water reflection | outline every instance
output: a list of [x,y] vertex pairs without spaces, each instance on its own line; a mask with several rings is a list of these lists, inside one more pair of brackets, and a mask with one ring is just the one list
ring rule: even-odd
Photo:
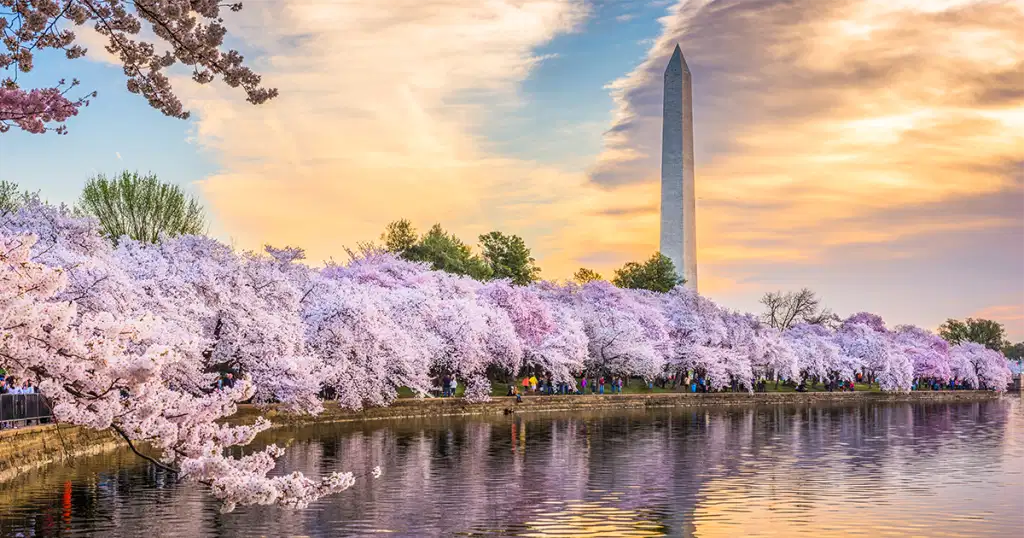
[[343,469],[366,472],[379,463],[386,473],[381,480],[360,480],[352,489],[299,512],[259,506],[221,515],[205,493],[121,452],[80,461],[73,470],[56,466],[0,488],[0,535],[49,536],[91,535],[116,536],[360,536],[385,532],[403,536],[844,536],[853,534],[923,536],[1018,536],[1024,521],[1024,415],[1020,400],[951,405],[918,405],[766,407],[720,411],[668,410],[627,410],[510,417],[410,419],[355,425],[325,425],[270,432],[260,441],[289,445],[278,472],[298,470],[316,476]]

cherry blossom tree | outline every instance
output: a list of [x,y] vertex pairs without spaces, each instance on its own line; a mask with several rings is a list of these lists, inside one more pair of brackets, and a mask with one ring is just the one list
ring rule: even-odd
[[427,376],[431,357],[425,351],[430,340],[417,340],[414,333],[407,330],[392,315],[407,299],[401,292],[385,293],[379,288],[358,285],[352,281],[322,278],[311,279],[312,292],[303,299],[302,317],[307,330],[309,350],[318,357],[321,367],[317,374],[322,384],[332,389],[340,404],[357,410],[365,405],[386,405],[396,398],[400,387],[408,387],[421,394],[430,391],[430,381]]
[[[237,459],[225,454],[229,447],[249,444],[257,434],[270,426],[262,417],[253,425],[231,426],[217,421],[235,413],[236,403],[252,397],[253,385],[247,377],[232,387],[199,394],[176,386],[177,365],[190,362],[190,357],[175,352],[174,339],[181,334],[165,330],[167,326],[154,316],[118,316],[108,312],[80,313],[75,302],[56,299],[68,282],[65,271],[32,261],[30,252],[37,239],[31,235],[11,235],[5,232],[0,237],[0,355],[9,374],[35,382],[52,403],[54,416],[58,421],[117,432],[137,454],[185,479],[207,484],[228,512],[237,504],[279,504],[302,507],[319,497],[351,487],[355,477],[350,473],[334,473],[315,481],[297,473],[274,477],[266,476],[283,450],[273,445]],[[160,455],[155,458],[138,450],[141,442],[151,445]],[[163,339],[171,345],[151,343]]]
[[[207,484],[224,505],[271,503],[299,506],[352,484],[352,474],[335,474],[316,480],[297,475],[267,477],[281,451],[273,446],[241,458],[228,457],[229,447],[244,446],[269,425],[264,419],[247,426],[227,426],[219,422],[234,413],[238,402],[280,403],[285,411],[315,413],[321,410],[321,390],[349,409],[390,404],[404,386],[425,397],[441,376],[456,376],[471,402],[490,398],[489,373],[534,368],[563,383],[582,371],[652,378],[666,371],[696,371],[712,390],[750,388],[755,375],[787,379],[850,380],[859,371],[873,371],[883,391],[907,391],[915,378],[957,378],[973,387],[1004,390],[1010,376],[1003,357],[974,343],[949,347],[939,337],[908,325],[889,332],[880,316],[862,313],[849,317],[836,331],[821,325],[798,324],[780,332],[748,314],[730,312],[683,286],[664,293],[619,288],[600,280],[584,284],[540,282],[518,287],[503,279],[484,283],[364,246],[346,263],[313,268],[303,264],[304,252],[295,246],[240,253],[212,239],[198,236],[161,237],[155,244],[121,238],[114,247],[102,238],[96,220],[30,198],[19,209],[0,214],[0,360],[12,375],[36,381],[61,421],[118,432],[142,456],[186,478]],[[218,387],[216,377],[227,370],[241,376],[235,386]],[[159,450],[156,458],[137,449],[140,441]]]
[[786,330],[784,335],[797,359],[798,368],[804,378],[822,381],[832,378],[847,380],[852,380],[856,371],[859,367],[859,362],[844,354],[836,341],[834,333],[822,325],[802,323],[792,326]]
[[958,344],[950,347],[949,362],[952,379],[958,381],[970,388],[979,388],[980,384],[978,374],[970,352],[978,350],[967,347],[962,347]]
[[757,353],[751,357],[753,371],[755,375],[771,379],[788,379],[799,383],[802,379],[799,357],[791,342],[780,330],[755,322],[754,327],[754,336],[759,345],[751,346]]
[[727,339],[728,331],[720,309],[708,299],[699,295],[688,288],[677,287],[663,295],[663,309],[669,340],[667,359],[670,366],[682,371],[693,370],[707,374],[714,379],[724,379],[725,373],[719,368],[718,351]]
[[353,254],[353,259],[347,266],[333,265],[323,271],[329,278],[348,279],[364,285],[376,286],[389,293],[405,289],[410,301],[405,304],[402,324],[431,336],[421,341],[429,344],[431,374],[452,374],[466,381],[467,386],[477,388],[469,395],[476,399],[489,397],[481,387],[488,383],[485,376],[488,367],[494,365],[514,373],[523,360],[523,345],[507,312],[480,298],[481,283],[468,277],[439,271],[432,271],[424,264],[402,260],[391,254],[370,250]]
[[585,368],[594,372],[636,376],[652,379],[661,372],[664,364],[664,354],[669,343],[663,320],[657,311],[648,304],[643,304],[634,298],[635,291],[626,291],[603,281],[593,281],[584,285],[573,295],[575,308],[583,324],[588,340],[589,350]]
[[[0,132],[5,132],[14,126],[31,133],[41,133],[50,130],[66,133],[64,122],[89,103],[95,92],[70,98],[65,95],[79,84],[77,79],[68,84],[61,80],[55,87],[24,90],[18,86],[18,73],[32,72],[36,53],[46,49],[62,50],[67,60],[85,56],[87,50],[78,43],[74,27],[93,22],[95,30],[107,40],[106,50],[118,58],[127,77],[127,89],[144,97],[150,105],[168,116],[185,119],[190,116],[174,92],[165,70],[177,64],[192,67],[192,80],[204,85],[219,77],[231,88],[242,88],[251,104],[260,104],[276,96],[278,90],[262,87],[260,77],[243,64],[243,57],[237,50],[224,50],[226,33],[221,8],[238,11],[243,7],[241,3],[224,4],[216,0],[0,0],[0,33],[3,37],[3,46],[0,50],[0,69],[13,71],[11,75],[0,81]],[[147,23],[156,39],[139,39],[143,23]]]
[[921,328],[909,325],[897,326],[895,332],[895,342],[900,351],[908,357],[913,365],[914,378],[945,381],[952,377],[949,358],[950,348],[948,342],[939,336]]
[[[259,380],[254,390],[257,401],[268,402],[275,401],[287,404],[294,410],[319,411],[320,403],[316,396],[320,382],[315,376],[315,360],[305,353],[304,327],[299,311],[300,290],[290,278],[286,264],[273,257],[246,253],[239,255],[226,246],[212,239],[199,236],[181,236],[155,244],[140,243],[122,238],[115,253],[116,263],[130,273],[136,289],[140,292],[136,305],[177,321],[183,330],[196,335],[202,342],[199,361],[204,372],[212,376],[224,372],[241,372]],[[212,377],[199,378],[199,384],[212,383]]]
[[[907,355],[896,346],[892,334],[886,328],[880,316],[863,312],[854,315],[844,321],[837,333],[838,342],[843,353],[852,360],[851,366],[858,363],[864,368],[873,372],[882,390],[889,391],[906,391],[911,388],[913,381],[913,365]],[[852,377],[853,371],[844,369],[842,375],[848,375]]]
[[[956,357],[957,373],[963,374],[967,363],[971,364],[975,373],[975,388],[979,388],[1001,392],[1005,391],[1012,379],[1012,374],[1005,358],[1000,352],[989,349],[981,344],[970,342],[963,342],[952,347],[951,355]],[[965,374],[966,380],[970,380],[970,374]]]
[[[521,343],[524,364],[549,373],[555,383],[574,383],[573,373],[582,371],[586,350],[585,334],[581,322],[573,316],[570,309],[555,302],[545,301],[539,289],[531,286],[515,286],[508,280],[496,280],[483,285],[478,292],[480,299],[489,306],[505,313]],[[502,366],[508,371],[515,372],[520,370],[519,365],[507,364]]]
[[18,210],[0,216],[0,228],[11,234],[34,234],[37,239],[33,257],[34,261],[56,268],[61,268],[66,274],[67,284],[59,294],[58,299],[77,302],[79,309],[90,312],[119,312],[133,307],[137,302],[137,290],[128,275],[114,263],[112,246],[104,240],[98,223],[94,218],[77,218],[69,207],[62,205],[56,206],[42,202],[37,195],[29,195],[28,200]]

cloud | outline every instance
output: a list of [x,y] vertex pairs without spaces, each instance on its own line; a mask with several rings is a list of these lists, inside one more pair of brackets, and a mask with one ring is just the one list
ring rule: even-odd
[[[663,70],[675,44],[680,43],[694,77],[699,259],[726,250],[735,264],[763,257],[763,242],[777,242],[783,260],[817,262],[833,254],[836,247],[866,243],[883,245],[909,235],[924,236],[955,230],[1011,227],[1024,232],[1019,203],[1002,206],[1002,213],[964,213],[958,209],[976,199],[996,197],[1019,201],[1024,194],[1021,149],[1024,145],[1024,24],[1024,7],[1019,2],[955,1],[938,2],[830,0],[779,3],[766,0],[705,0],[676,3],[661,20],[663,31],[640,66],[608,86],[616,103],[615,119],[605,135],[604,150],[589,175],[594,183],[609,188],[631,183],[657,183],[660,168],[661,90]],[[960,221],[944,220],[935,213],[961,213]],[[931,208],[933,215],[917,216],[914,208]]]
[[[256,108],[244,102],[240,92],[218,84],[198,87],[183,76],[173,82],[195,117],[193,139],[217,165],[219,172],[198,182],[220,234],[249,249],[264,243],[304,245],[313,262],[343,255],[343,247],[377,237],[387,222],[404,216],[423,229],[439,221],[468,241],[493,228],[523,235],[549,277],[567,278],[582,264],[608,275],[624,261],[647,258],[656,248],[662,69],[675,42],[681,42],[695,80],[701,290],[725,298],[742,296],[755,310],[757,290],[814,283],[826,273],[838,287],[850,278],[848,266],[882,275],[889,264],[906,275],[929,268],[899,266],[942,241],[950,247],[943,261],[963,258],[962,241],[1002,250],[994,237],[1024,239],[1024,179],[1020,174],[1024,119],[1020,86],[1024,39],[1016,30],[1024,20],[1020,7],[1007,2],[937,2],[828,0],[779,3],[765,0],[683,2],[670,7],[645,62],[609,86],[616,105],[603,150],[590,170],[501,155],[485,135],[494,124],[512,120],[528,103],[518,89],[546,57],[536,52],[558,36],[582,30],[590,8],[581,0],[318,2],[292,1],[251,3],[239,14],[226,14],[228,29],[268,85],[280,88],[281,97]],[[860,296],[840,300],[822,285],[830,305],[849,311],[875,307]],[[1004,273],[1024,266],[1007,255]],[[892,301],[892,289],[877,288],[879,299]]]
[[635,14],[628,13],[624,13],[615,17],[615,20],[619,22],[628,22],[634,19],[635,18]]
[[197,86],[183,77],[173,82],[195,119],[194,141],[209,152],[221,170],[197,184],[215,218],[215,233],[234,238],[243,249],[266,243],[304,245],[313,262],[344,255],[344,246],[377,238],[388,221],[406,217],[422,230],[438,221],[469,242],[492,228],[520,234],[534,250],[546,277],[568,277],[593,248],[618,252],[618,260],[649,255],[655,249],[651,217],[626,224],[602,217],[599,211],[617,201],[654,199],[649,185],[628,185],[611,192],[591,184],[583,171],[494,154],[484,134],[489,125],[509,117],[526,104],[517,90],[524,79],[545,58],[534,51],[557,36],[578,30],[588,14],[586,4],[576,0],[544,0],[469,2],[428,0],[403,2],[288,2],[251,4],[227,21],[233,36],[263,54],[248,55],[268,85],[280,88],[280,97],[256,108],[246,104],[236,91],[217,85]]

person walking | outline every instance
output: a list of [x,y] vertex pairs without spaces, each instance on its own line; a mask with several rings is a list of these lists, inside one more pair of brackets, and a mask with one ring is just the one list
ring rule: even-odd
[[538,380],[536,376],[535,375],[531,375],[529,379],[530,387],[532,392],[536,392],[537,390],[538,384]]
[[579,394],[584,394],[586,393],[587,385],[587,380],[586,376],[581,377],[580,388]]
[[450,396],[454,397],[456,393],[457,385],[457,381],[455,377],[456,376],[452,376],[450,382],[450,388],[449,392]]

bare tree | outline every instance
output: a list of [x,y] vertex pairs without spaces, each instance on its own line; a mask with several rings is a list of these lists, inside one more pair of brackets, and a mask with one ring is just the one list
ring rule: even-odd
[[821,302],[814,292],[804,287],[798,292],[770,292],[765,294],[760,301],[766,308],[762,319],[770,326],[782,330],[786,329],[799,322],[814,324],[828,325],[838,320],[837,316],[828,309],[821,306]]

